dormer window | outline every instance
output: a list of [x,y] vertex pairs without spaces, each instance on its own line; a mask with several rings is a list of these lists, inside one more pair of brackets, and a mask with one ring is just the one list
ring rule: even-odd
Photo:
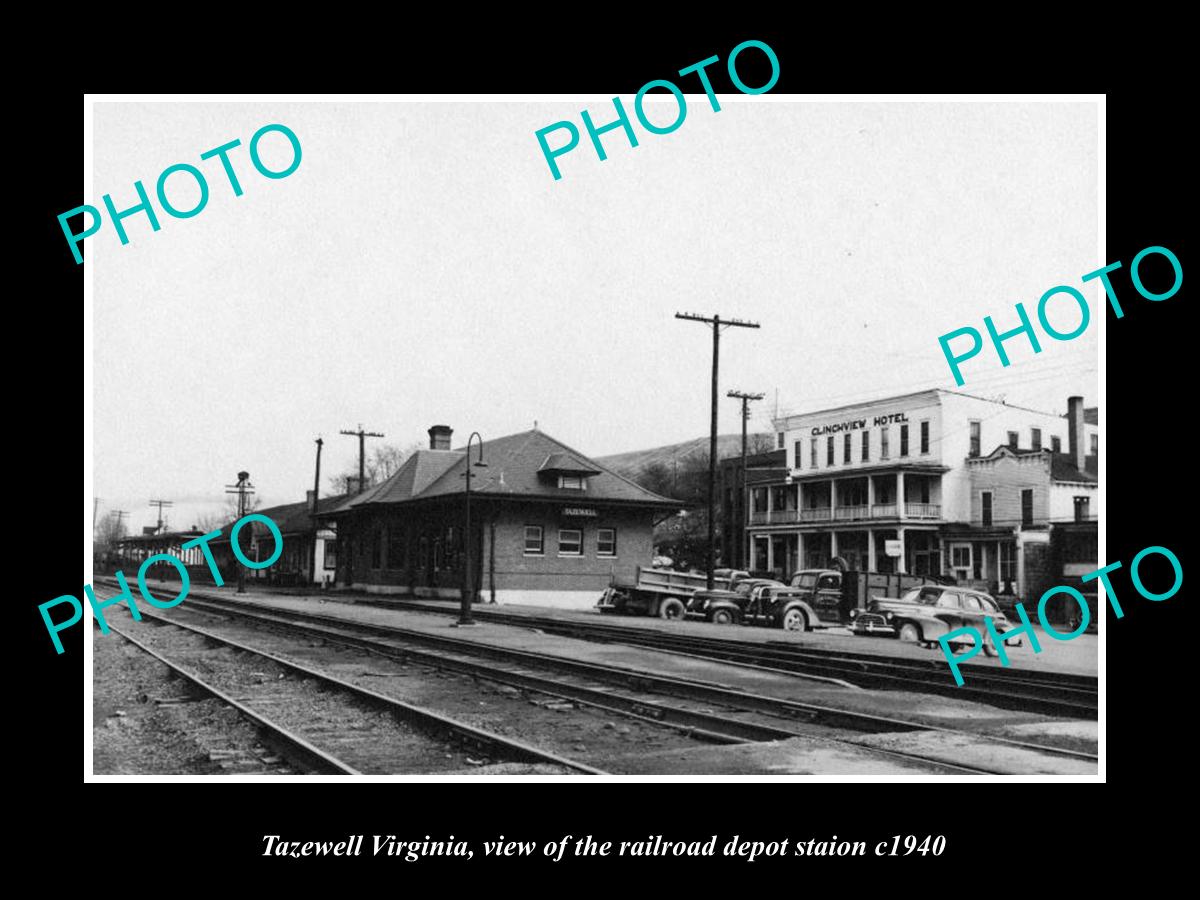
[[586,483],[584,478],[579,475],[559,475],[558,487],[561,489],[576,490],[583,491],[586,487]]
[[600,470],[593,465],[567,452],[560,452],[549,455],[538,470],[539,477],[547,484],[556,484],[559,489],[574,491],[586,491],[587,479],[600,474]]

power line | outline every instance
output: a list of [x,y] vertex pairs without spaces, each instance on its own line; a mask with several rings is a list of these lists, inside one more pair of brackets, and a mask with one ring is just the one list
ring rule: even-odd
[[151,499],[148,505],[158,507],[158,514],[156,532],[161,532],[163,526],[162,511],[164,507],[172,507],[174,502],[165,500]]

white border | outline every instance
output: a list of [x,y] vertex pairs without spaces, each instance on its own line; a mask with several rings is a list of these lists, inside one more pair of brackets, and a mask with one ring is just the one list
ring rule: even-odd
[[[1003,776],[912,776],[906,777],[767,775],[540,776],[534,775],[460,776],[412,775],[375,776],[271,775],[96,775],[92,773],[92,701],[93,631],[89,614],[80,624],[84,629],[84,783],[196,782],[205,784],[298,782],[302,783],[393,782],[535,783],[560,782],[601,785],[616,782],[673,782],[972,783],[1058,783],[1069,782],[1102,783],[1106,782],[1106,616],[1103,602],[1098,602],[1099,762],[1096,776],[1019,775]],[[248,103],[460,103],[611,102],[611,94],[513,94],[502,97],[476,94],[441,95],[421,94],[235,94],[84,94],[84,203],[93,193],[93,112],[95,103],[165,103],[194,102]],[[1096,268],[1106,265],[1106,94],[949,94],[716,94],[720,103],[858,103],[958,102],[963,103],[1093,103],[1097,104],[1098,176],[1098,250]],[[84,268],[84,492],[85,518],[83,584],[91,584],[92,568],[93,462],[93,280],[89,262],[100,251],[89,243]],[[1106,559],[1106,424],[1110,414],[1106,400],[1106,294],[1096,280],[1099,357],[1099,536],[1100,559]],[[686,93],[686,97],[701,99],[706,94]]]

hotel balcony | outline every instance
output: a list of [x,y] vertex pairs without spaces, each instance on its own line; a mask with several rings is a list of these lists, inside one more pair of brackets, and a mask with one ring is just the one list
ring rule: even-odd
[[[877,504],[869,507],[864,505],[807,508],[801,509],[764,510],[751,513],[750,525],[767,525],[840,521],[866,521],[898,518],[899,506],[895,504]],[[917,503],[905,503],[905,519],[939,519],[941,515],[941,504]]]
[[907,518],[928,518],[937,519],[941,517],[941,508],[940,504],[923,503],[905,503],[905,510]]

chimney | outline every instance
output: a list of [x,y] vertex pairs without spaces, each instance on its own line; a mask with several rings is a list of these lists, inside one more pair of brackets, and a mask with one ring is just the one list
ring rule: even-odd
[[445,425],[435,425],[428,429],[431,450],[451,450],[451,437],[453,433],[453,429],[449,426]]
[[316,504],[315,499],[315,491],[311,489],[306,491],[306,507],[311,515],[317,510],[315,508]]
[[1068,398],[1068,450],[1072,463],[1081,471],[1085,471],[1084,420],[1084,399],[1080,396],[1073,396]]

